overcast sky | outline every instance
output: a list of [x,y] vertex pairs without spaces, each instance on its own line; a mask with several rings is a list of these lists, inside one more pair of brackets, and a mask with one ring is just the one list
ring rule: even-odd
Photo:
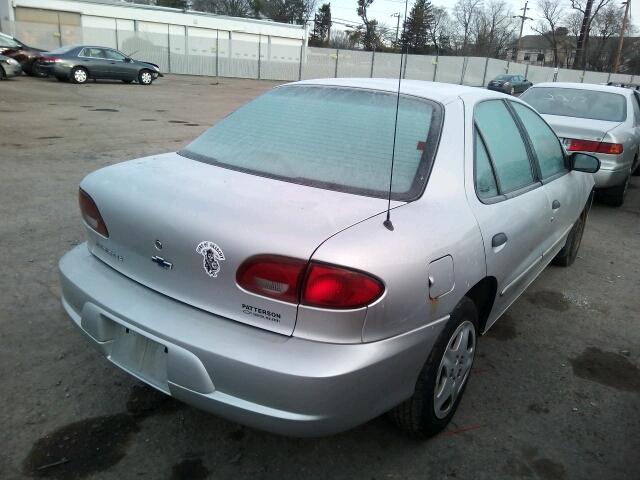
[[[380,22],[392,26],[396,25],[397,20],[390,16],[395,12],[400,12],[404,16],[404,0],[374,0],[372,5],[368,10],[368,14],[369,18],[376,19]],[[341,19],[358,23],[360,20],[357,14],[357,0],[330,0],[333,19]],[[640,19],[640,0],[636,0],[631,5],[631,14],[632,22],[638,24],[636,19]],[[511,5],[515,14],[520,14],[525,2],[516,0],[504,0]],[[442,6],[450,10],[457,0],[432,0],[433,5],[438,6]],[[527,16],[534,18],[540,17],[535,8],[536,1],[529,1],[529,8]],[[622,0],[610,0],[615,4],[620,5],[620,15],[624,15],[624,8],[621,4]],[[524,34],[533,33],[530,28],[531,21],[527,21],[525,24]],[[334,28],[344,29],[344,27],[338,24],[334,24]],[[409,0],[409,10],[410,10],[414,0]],[[325,2],[322,0],[318,0],[318,6]]]

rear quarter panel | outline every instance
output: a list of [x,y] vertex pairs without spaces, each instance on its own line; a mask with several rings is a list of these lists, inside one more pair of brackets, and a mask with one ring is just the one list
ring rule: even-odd
[[[464,185],[464,113],[461,100],[456,100],[446,106],[443,130],[432,172],[425,192],[419,200],[393,209],[390,215],[395,229],[391,232],[383,226],[384,214],[379,215],[337,234],[320,246],[313,256],[315,260],[347,266],[371,273],[382,279],[386,288],[385,294],[367,309],[362,335],[363,342],[375,341],[412,330],[446,316],[471,287],[485,275],[486,269],[483,246],[480,231],[466,201]],[[454,289],[435,300],[429,298],[428,267],[431,262],[447,255],[452,255],[454,266]]]

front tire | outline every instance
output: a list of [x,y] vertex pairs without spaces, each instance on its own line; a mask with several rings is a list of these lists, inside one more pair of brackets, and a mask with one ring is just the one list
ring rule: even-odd
[[70,73],[70,78],[73,83],[79,84],[83,84],[87,82],[89,77],[88,72],[85,68],[81,67],[74,67]]
[[153,81],[153,75],[151,71],[149,70],[144,69],[139,72],[138,78],[138,82],[142,85],[150,85]]
[[588,203],[578,219],[575,223],[568,236],[564,246],[552,260],[551,263],[558,266],[567,267],[572,265],[577,257],[586,224],[586,222],[591,205],[592,199],[590,198]]
[[623,205],[625,196],[627,191],[630,180],[631,174],[629,174],[626,179],[624,183],[616,187],[609,188],[601,192],[601,197],[604,204],[615,207],[619,207]]
[[444,429],[454,416],[465,390],[477,348],[478,326],[478,314],[475,304],[468,297],[463,297],[451,314],[450,318],[429,355],[419,375],[412,397],[394,408],[389,414],[394,423],[403,430],[414,436],[425,438],[435,435]]

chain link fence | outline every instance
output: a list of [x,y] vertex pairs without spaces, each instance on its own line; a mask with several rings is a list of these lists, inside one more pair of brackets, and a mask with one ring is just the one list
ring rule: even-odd
[[[115,29],[106,29],[24,22],[3,23],[3,32],[14,36],[29,45],[50,50],[64,45],[81,43],[115,48],[134,58],[158,64],[163,72],[181,74],[293,81],[304,79],[335,77],[363,77],[398,78],[401,54],[307,47],[297,39],[176,25],[151,23],[118,19]],[[403,78],[477,86],[484,86],[499,74],[521,74],[534,83],[560,81],[602,84],[610,81],[632,83],[635,77],[631,75],[565,69],[522,64],[498,59],[479,57],[416,55],[406,55],[402,73]]]

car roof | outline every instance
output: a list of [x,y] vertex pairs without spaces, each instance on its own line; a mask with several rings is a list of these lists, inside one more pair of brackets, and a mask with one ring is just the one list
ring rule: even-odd
[[[445,104],[463,96],[467,99],[504,98],[505,94],[482,88],[436,82],[416,80],[402,80],[400,89],[401,93],[433,100]],[[396,93],[398,89],[398,80],[387,78],[329,78],[323,79],[305,80],[288,84],[289,85],[314,85],[358,88]]]
[[596,84],[566,82],[544,82],[533,85],[531,88],[549,87],[552,88],[566,88],[577,89],[615,93],[626,95],[633,95],[633,90],[626,88],[615,86]]

